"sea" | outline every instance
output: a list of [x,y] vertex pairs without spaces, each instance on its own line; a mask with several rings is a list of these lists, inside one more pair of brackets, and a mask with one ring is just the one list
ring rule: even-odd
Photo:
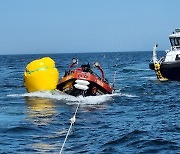
[[[176,154],[180,152],[180,82],[174,81],[161,82],[157,80],[155,73],[149,69],[149,62],[152,57],[152,52],[140,52],[135,51],[131,52],[123,52],[75,53],[43,54],[11,55],[0,55],[0,89],[1,93],[0,98],[0,154],[58,154],[62,150],[62,154],[137,154],[141,153],[156,154]],[[52,58],[56,63],[61,78],[70,65],[72,58],[78,58],[78,65],[89,63],[91,65],[97,60],[103,69],[106,77],[110,83],[115,84],[115,92],[112,94],[97,96],[81,97],[83,96],[76,97],[63,94],[48,92],[50,91],[27,93],[26,89],[23,82],[23,77],[27,64],[32,61],[47,56]],[[74,115],[78,104],[80,104],[76,116],[75,122],[68,135],[68,131],[70,127],[70,120]],[[91,68],[96,72],[100,74],[98,70]],[[68,139],[65,142],[66,134]],[[161,55],[166,52],[160,52]],[[62,147],[65,140],[64,147]]]

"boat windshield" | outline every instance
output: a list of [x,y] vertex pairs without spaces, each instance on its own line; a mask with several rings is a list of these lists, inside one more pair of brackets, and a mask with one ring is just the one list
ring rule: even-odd
[[180,46],[180,37],[172,37],[171,39],[170,37],[170,42],[172,47],[175,46]]

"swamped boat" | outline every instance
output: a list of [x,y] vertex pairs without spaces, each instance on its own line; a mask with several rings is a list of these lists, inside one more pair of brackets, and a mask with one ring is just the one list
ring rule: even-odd
[[72,62],[69,67],[69,70],[65,72],[64,76],[63,77],[58,84],[56,89],[70,95],[77,96],[81,95],[86,96],[93,96],[105,94],[112,94],[114,89],[112,84],[111,86],[106,78],[105,78],[103,69],[101,67],[99,63],[97,62],[94,63],[93,67],[98,68],[101,73],[101,77],[96,74],[91,68],[90,64],[89,63],[85,65],[80,65],[82,66],[74,69],[72,67],[78,63],[78,61],[77,59],[73,59]]
[[162,57],[158,60],[156,52],[156,50],[158,46],[157,43],[154,47],[153,51],[153,55],[152,59],[149,64],[149,68],[155,71],[156,74],[158,79],[161,81],[171,80],[175,80],[180,81],[180,28],[177,28],[169,37],[170,42],[171,44],[171,48],[170,50],[166,50],[166,56],[164,57]]
[[112,94],[114,90],[114,84],[110,85],[108,81],[105,77],[104,72],[99,63],[95,62],[93,66],[98,69],[101,73],[101,77],[94,72],[91,68],[91,67],[89,63],[85,65],[80,65],[82,66],[77,68],[73,68],[78,62],[78,60],[74,58],[71,63],[68,71],[65,71],[65,73],[61,80],[59,82],[59,73],[56,67],[55,66],[55,62],[49,57],[45,57],[40,59],[31,62],[27,65],[26,70],[24,73],[24,84],[28,92],[43,91],[51,90],[54,91],[54,90],[62,92],[70,95],[77,96],[81,95],[86,96],[93,96],[105,94]]

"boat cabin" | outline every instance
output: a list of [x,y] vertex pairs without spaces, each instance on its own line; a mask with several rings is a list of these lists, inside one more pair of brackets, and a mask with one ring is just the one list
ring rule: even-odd
[[179,62],[180,58],[180,55],[179,57],[180,53],[180,28],[175,29],[175,33],[174,31],[170,36],[169,34],[169,38],[171,45],[171,50],[166,50],[166,56],[164,61],[167,62],[177,61],[178,60]]
[[180,48],[180,28],[175,29],[175,32],[172,32],[174,33],[170,35],[169,38],[170,42],[172,47],[179,48]]

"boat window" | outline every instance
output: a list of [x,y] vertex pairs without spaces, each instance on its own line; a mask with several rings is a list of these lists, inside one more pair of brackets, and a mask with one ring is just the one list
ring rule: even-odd
[[171,46],[175,46],[174,38],[170,38],[170,40]]
[[175,46],[179,46],[179,42],[178,38],[174,38],[174,40]]
[[171,47],[172,46],[180,46],[180,37],[175,37],[177,38],[170,38]]
[[180,37],[178,37],[176,38],[177,44],[177,46],[180,46]]
[[175,60],[180,60],[180,55],[178,54],[177,53]]

